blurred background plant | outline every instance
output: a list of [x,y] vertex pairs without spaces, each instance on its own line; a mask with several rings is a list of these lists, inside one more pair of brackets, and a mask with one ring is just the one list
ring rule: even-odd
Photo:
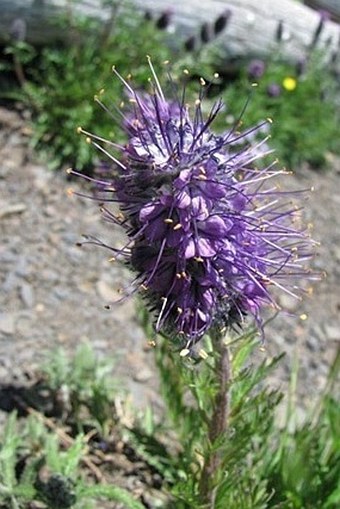
[[[166,10],[155,20],[147,12],[144,17],[126,2],[122,11],[120,2],[113,2],[110,8],[110,17],[105,23],[81,14],[74,16],[68,11],[56,21],[67,35],[66,40],[44,47],[35,47],[25,42],[25,30],[18,25],[12,39],[3,50],[3,57],[0,66],[3,72],[1,96],[2,100],[13,100],[31,114],[31,143],[53,169],[72,166],[80,170],[91,171],[98,160],[94,150],[75,135],[78,126],[91,130],[106,138],[123,141],[112,117],[105,115],[93,97],[105,88],[108,101],[117,106],[126,99],[120,83],[112,77],[110,70],[113,63],[124,77],[131,76],[142,87],[147,86],[149,75],[146,56],[151,53],[155,68],[162,69],[161,63],[168,60],[174,62],[172,71],[175,77],[180,69],[188,69],[188,98],[194,89],[191,79],[203,76],[209,83],[217,68],[220,72],[220,77],[210,90],[211,97],[221,93],[228,107],[226,115],[220,117],[221,128],[237,119],[243,110],[246,98],[251,92],[251,97],[243,121],[246,127],[269,117],[274,119],[270,144],[274,148],[281,163],[293,169],[306,162],[315,167],[325,167],[332,153],[340,154],[338,135],[340,125],[339,82],[331,67],[311,48],[305,60],[293,66],[280,59],[280,52],[266,61],[261,60],[244,62],[224,71],[221,57],[213,39],[206,34],[203,26],[201,32],[202,44],[196,47],[194,41],[185,41],[181,52],[175,52],[169,42],[172,36],[166,30],[171,20],[171,12]],[[228,11],[216,21],[218,30],[228,22]],[[249,92],[253,81],[258,83],[256,90]],[[16,85],[9,78],[15,71]],[[103,0],[103,8],[109,4]]]
[[[329,68],[325,65],[321,55],[313,52],[296,66],[280,61],[276,57],[267,61],[253,60],[243,69],[236,81],[230,83],[223,94],[224,99],[227,105],[227,120],[231,122],[238,117],[244,105],[244,99],[247,95],[251,95],[242,122],[244,127],[249,127],[267,117],[273,118],[273,124],[270,131],[271,139],[268,144],[275,149],[275,154],[282,165],[295,169],[305,161],[315,168],[325,167],[331,152],[339,154],[340,150],[338,135],[340,124],[340,85]],[[250,92],[251,84],[256,83],[256,87]]]
[[120,83],[112,78],[111,68],[114,63],[126,78],[133,69],[133,75],[142,86],[146,86],[149,75],[145,56],[150,53],[155,54],[154,61],[158,65],[169,57],[169,50],[162,40],[162,32],[156,29],[154,22],[147,20],[126,5],[123,16],[119,10],[119,4],[113,2],[110,19],[106,23],[80,15],[76,17],[66,16],[57,20],[64,32],[70,34],[67,41],[59,41],[53,46],[37,48],[21,40],[14,41],[5,48],[4,54],[11,57],[3,66],[4,70],[14,70],[20,87],[12,88],[12,83],[8,84],[8,91],[3,85],[2,98],[19,101],[32,113],[32,144],[48,163],[51,168],[57,169],[64,166],[72,166],[82,170],[88,170],[93,167],[95,159],[94,150],[76,135],[77,126],[91,127],[101,133],[104,137],[115,138],[115,126],[112,117],[103,115],[103,111],[93,99],[100,89],[108,87],[110,98],[118,105],[124,98]]

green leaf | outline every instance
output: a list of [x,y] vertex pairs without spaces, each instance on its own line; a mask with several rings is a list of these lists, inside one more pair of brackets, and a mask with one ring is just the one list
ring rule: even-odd
[[80,490],[79,495],[82,498],[90,497],[91,498],[96,498],[96,499],[101,497],[110,500],[124,504],[126,509],[145,509],[145,506],[135,499],[130,493],[123,489],[115,486],[101,485],[96,485],[89,487],[84,487]]

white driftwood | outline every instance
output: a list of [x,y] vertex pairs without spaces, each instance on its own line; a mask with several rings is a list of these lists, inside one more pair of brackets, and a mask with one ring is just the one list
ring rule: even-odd
[[305,0],[305,4],[306,4],[318,10],[323,10],[329,13],[334,20],[338,22],[340,22],[340,0]]
[[[216,19],[228,10],[232,13],[225,27],[210,43],[219,47],[226,62],[255,57],[264,58],[274,51],[280,51],[283,57],[291,61],[296,61],[303,56],[311,45],[320,22],[320,14],[307,6],[293,0],[129,0],[139,12],[149,11],[156,18],[168,8],[171,12],[171,22],[167,29],[169,33],[169,43],[178,49],[189,43],[199,48],[202,43],[201,29],[203,24],[209,37],[213,35]],[[16,20],[23,20],[26,27],[26,40],[34,44],[47,44],[57,39],[65,40],[69,34],[62,33],[55,22],[59,15],[68,11],[75,17],[78,12],[104,20],[109,19],[110,11],[102,8],[100,0],[85,0],[77,5],[70,0],[0,0],[0,41],[8,40],[15,29]],[[329,20],[325,21],[315,44],[318,48],[323,48],[329,59],[338,53],[340,33],[338,24]],[[281,43],[277,42],[278,30],[280,25],[282,38]],[[138,44],[138,40],[131,43]]]

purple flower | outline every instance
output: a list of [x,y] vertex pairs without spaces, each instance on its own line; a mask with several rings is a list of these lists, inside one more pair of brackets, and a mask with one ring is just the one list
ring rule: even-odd
[[253,59],[249,64],[247,69],[248,77],[252,79],[258,79],[262,77],[265,71],[265,65],[264,61],[257,59]]
[[267,86],[267,93],[269,97],[279,97],[281,94],[282,90],[280,85],[276,83],[272,83]]
[[162,12],[156,22],[156,27],[161,30],[163,30],[167,29],[171,21],[171,16],[172,18],[173,13],[172,9],[166,9],[166,10]]
[[223,31],[226,27],[229,21],[232,14],[232,11],[229,9],[227,9],[219,15],[216,19],[214,23],[214,31],[215,35],[217,35]]
[[[273,169],[273,165],[258,168],[255,161],[262,156],[260,148],[265,141],[255,144],[248,141],[260,126],[241,134],[232,129],[220,135],[212,133],[211,125],[224,105],[219,101],[215,104],[207,118],[203,117],[201,106],[206,85],[202,79],[200,93],[191,113],[183,94],[174,93],[175,97],[170,100],[166,99],[150,61],[154,91],[149,95],[138,93],[115,71],[128,89],[130,107],[125,116],[124,127],[129,139],[118,159],[112,154],[113,169],[110,175],[97,182],[102,196],[104,218],[123,226],[130,240],[123,249],[110,248],[117,258],[127,263],[136,274],[133,287],[140,290],[154,313],[156,331],[162,331],[188,348],[195,343],[211,328],[242,324],[246,315],[252,314],[261,329],[261,310],[264,305],[276,306],[270,288],[277,287],[292,295],[296,295],[295,281],[305,275],[304,261],[309,255],[310,240],[304,231],[296,229],[295,222],[298,212],[285,193],[270,183],[277,176],[286,172]],[[109,208],[109,203],[114,201],[120,204],[121,215],[116,217]],[[96,140],[101,139],[93,135],[94,145],[109,154]],[[107,246],[96,239],[89,240],[95,243]]]

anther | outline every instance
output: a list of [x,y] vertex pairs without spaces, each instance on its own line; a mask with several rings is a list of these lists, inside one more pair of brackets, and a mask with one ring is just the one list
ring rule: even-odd
[[178,223],[173,227],[173,231],[174,229],[175,231],[180,229],[181,227],[182,229],[182,225],[179,223]]
[[206,360],[209,356],[207,352],[203,349],[200,349],[198,353],[200,357],[204,360]]
[[183,72],[183,74],[188,75],[189,75],[189,70],[188,69],[184,69]]
[[140,285],[140,288],[145,291],[149,290],[148,289],[148,288],[144,283]]
[[164,219],[164,223],[168,224],[172,224],[173,223],[173,219],[169,218],[165,218],[167,219]]
[[307,314],[303,313],[304,314],[301,314],[299,318],[303,321],[307,320],[308,317]]
[[201,76],[200,81],[201,86],[205,86],[206,84],[205,80],[204,80]]
[[89,137],[86,138],[86,143],[91,144],[92,142],[91,138]]
[[177,307],[177,310],[178,314],[182,314],[183,313],[183,309],[179,307]]
[[107,260],[110,262],[112,262],[116,261],[116,258],[115,257],[111,257]]
[[190,352],[190,350],[186,348],[185,348],[181,350],[179,355],[182,357],[186,357]]
[[67,191],[66,190],[68,196],[73,196],[74,192],[75,191],[71,188],[68,188]]
[[82,127],[78,126],[76,130],[78,134],[82,133],[83,130]]

